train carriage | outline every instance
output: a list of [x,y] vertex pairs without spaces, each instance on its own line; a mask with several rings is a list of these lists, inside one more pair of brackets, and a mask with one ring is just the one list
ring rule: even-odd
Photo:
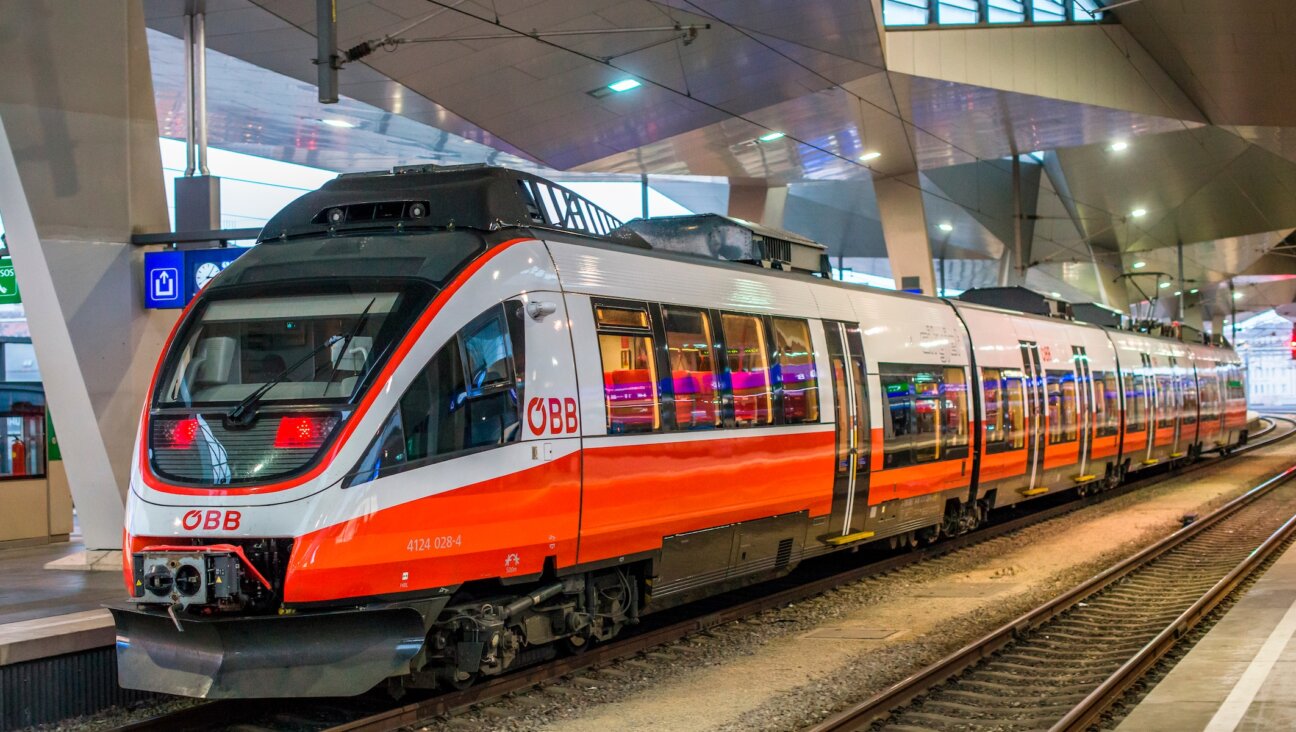
[[822,247],[788,234],[717,216],[621,223],[577,195],[529,174],[478,165],[344,176],[293,203],[267,225],[258,245],[212,282],[184,312],[163,354],[137,440],[123,551],[128,601],[114,604],[121,682],[132,688],[207,697],[357,694],[387,679],[396,686],[458,685],[613,636],[648,612],[790,571],[807,557],[882,541],[900,547],[972,530],[993,511],[1056,491],[1111,486],[1131,471],[1232,447],[1245,439],[1245,397],[1233,352],[982,306],[843,285],[826,279]]

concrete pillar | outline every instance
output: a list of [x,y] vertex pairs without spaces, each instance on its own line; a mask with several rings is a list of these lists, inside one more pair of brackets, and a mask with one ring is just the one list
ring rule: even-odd
[[936,294],[936,281],[921,192],[916,181],[916,175],[908,175],[905,180],[893,178],[873,181],[875,188],[888,257],[897,288],[905,289],[906,279],[916,277],[923,294],[932,295]]
[[142,309],[142,252],[128,243],[132,232],[169,230],[143,11],[140,0],[107,3],[52,0],[0,0],[0,24],[5,42],[0,44],[0,107],[0,207],[46,389],[74,501],[88,549],[118,549],[135,435],[154,363],[175,316],[169,311],[150,312]]
[[782,228],[788,190],[787,186],[772,186],[762,180],[753,180],[731,179],[729,187],[728,215],[737,218],[775,228]]

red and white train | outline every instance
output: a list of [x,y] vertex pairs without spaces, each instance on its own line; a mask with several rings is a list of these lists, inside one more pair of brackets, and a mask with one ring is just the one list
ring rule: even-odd
[[879,541],[903,545],[970,530],[992,511],[1052,492],[1114,485],[1131,472],[1245,442],[1246,403],[1239,361],[1233,351],[977,305],[844,285],[822,277],[822,250],[795,237],[711,216],[621,223],[580,197],[529,173],[467,165],[343,176],[291,204],[267,224],[258,245],[216,278],[185,310],[160,361],[138,435],[124,538],[124,576],[130,600],[115,604],[120,680],[127,687],[202,697],[346,695],[389,680],[398,685],[459,684],[613,635],[642,614],[786,572],[808,557]]

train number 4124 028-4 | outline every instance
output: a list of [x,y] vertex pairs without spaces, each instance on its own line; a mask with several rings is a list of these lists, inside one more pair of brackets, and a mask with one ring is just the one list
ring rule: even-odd
[[432,550],[445,550],[460,547],[462,544],[462,535],[443,535],[432,537],[418,537],[410,539],[407,545],[407,551],[412,552],[424,552]]

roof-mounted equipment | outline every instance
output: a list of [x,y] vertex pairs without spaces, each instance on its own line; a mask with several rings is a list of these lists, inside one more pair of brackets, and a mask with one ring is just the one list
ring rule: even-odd
[[831,270],[825,246],[790,232],[763,226],[739,219],[715,214],[697,214],[632,220],[613,233],[614,238],[631,240],[642,239],[655,250],[691,255],[710,259],[754,264],[769,269],[805,273],[830,278]]
[[1067,320],[1074,320],[1072,306],[1069,302],[1041,294],[1023,287],[990,287],[968,289],[957,298],[961,301],[991,306],[1003,309]]

